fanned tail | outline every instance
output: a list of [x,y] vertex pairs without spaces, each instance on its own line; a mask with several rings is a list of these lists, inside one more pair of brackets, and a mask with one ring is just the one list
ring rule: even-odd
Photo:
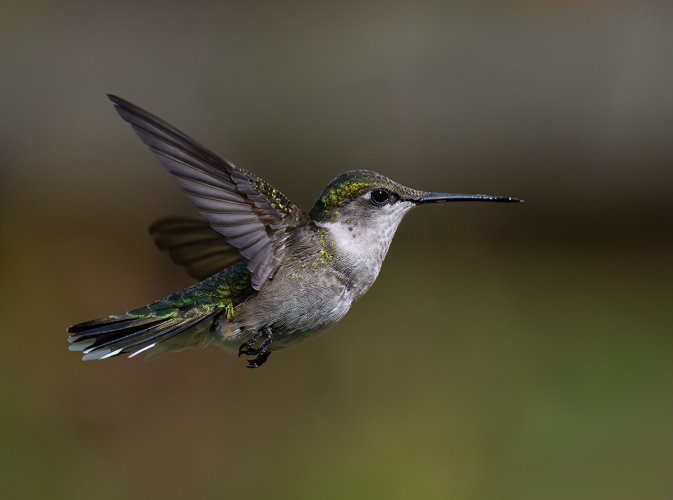
[[[175,306],[161,307],[167,301],[162,301],[131,311],[77,324],[68,328],[71,351],[82,351],[84,361],[109,358],[128,353],[130,358],[170,340],[179,335],[191,330],[195,333],[206,334],[203,330],[210,326],[209,318],[224,309],[217,307],[197,307],[183,310]],[[183,342],[172,348],[182,348],[199,341],[189,334]]]
[[203,281],[141,308],[74,325],[68,328],[70,345],[69,350],[83,352],[83,360],[96,360],[126,354],[131,357],[153,348],[151,356],[167,351],[203,346],[213,340],[213,334],[210,329],[215,315],[222,314],[228,319],[234,318],[235,307],[251,293],[250,274],[246,267],[246,261],[240,261],[235,264]]

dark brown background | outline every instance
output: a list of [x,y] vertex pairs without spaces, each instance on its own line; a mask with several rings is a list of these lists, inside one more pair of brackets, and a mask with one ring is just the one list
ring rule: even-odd
[[[10,498],[314,498],[599,499],[670,498],[673,493],[673,250],[671,193],[673,156],[673,9],[668,2],[207,2],[22,2],[4,1],[0,25],[2,113],[0,120],[0,262],[3,347],[0,358],[0,481]],[[329,180],[346,169],[371,168],[420,189],[519,195],[527,200],[523,206],[464,204],[418,209],[402,225],[377,284],[344,321],[324,336],[276,356],[261,371],[246,370],[242,361],[213,349],[170,355],[151,363],[121,359],[85,364],[65,348],[67,324],[138,306],[191,282],[153,248],[145,227],[159,216],[194,213],[175,184],[115,114],[104,93],[115,92],[164,117],[232,161],[263,176],[306,209]]]

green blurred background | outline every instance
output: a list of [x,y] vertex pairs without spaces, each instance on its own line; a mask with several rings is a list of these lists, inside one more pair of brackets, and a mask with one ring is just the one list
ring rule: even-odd
[[[0,21],[2,114],[0,120],[0,285],[3,347],[0,353],[0,482],[4,498],[219,498],[666,499],[673,498],[673,172],[673,7],[670,2],[459,2],[46,2],[3,0]],[[125,358],[87,364],[65,349],[66,325],[139,306],[191,282],[153,247],[145,229],[156,217],[194,213],[176,185],[117,116],[104,93],[115,92],[169,120],[233,162],[268,179],[306,209],[328,181],[346,169],[371,168],[419,189],[510,194],[527,199],[524,205],[459,204],[418,209],[402,224],[376,285],[329,334],[273,357],[262,370],[246,370],[243,361],[212,348],[169,355],[150,363]]]

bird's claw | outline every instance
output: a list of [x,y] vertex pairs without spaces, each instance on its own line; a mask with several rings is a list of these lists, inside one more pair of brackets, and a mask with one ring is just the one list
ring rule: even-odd
[[[263,365],[267,360],[271,353],[270,348],[272,341],[272,331],[268,328],[260,331],[240,346],[238,355],[256,356],[254,359],[248,360],[247,368],[257,368]],[[258,347],[253,347],[261,336],[265,336],[264,340],[260,343]]]
[[267,360],[271,353],[269,350],[262,352],[252,360],[248,360],[248,364],[247,367],[250,368],[257,368],[263,365]]
[[238,356],[240,357],[241,355],[252,356],[258,354],[258,350],[251,346],[255,345],[254,344],[257,338],[255,335],[251,339],[244,343],[239,347]]

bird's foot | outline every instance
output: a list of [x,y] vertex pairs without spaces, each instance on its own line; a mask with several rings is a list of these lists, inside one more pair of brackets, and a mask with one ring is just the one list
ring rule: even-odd
[[247,342],[243,343],[239,348],[238,356],[240,357],[241,355],[252,356],[258,354],[258,350],[253,347],[259,337],[259,333],[250,338]]
[[267,351],[259,353],[254,359],[250,360],[248,360],[248,364],[247,367],[250,368],[257,368],[263,365],[267,360],[271,353],[271,352],[267,350]]
[[[248,360],[247,368],[257,368],[263,365],[267,360],[271,353],[270,348],[272,341],[272,332],[270,328],[267,328],[260,331],[239,347],[239,358],[241,355],[252,356],[257,356],[253,359]],[[265,337],[260,343],[258,347],[253,347],[261,337]]]

